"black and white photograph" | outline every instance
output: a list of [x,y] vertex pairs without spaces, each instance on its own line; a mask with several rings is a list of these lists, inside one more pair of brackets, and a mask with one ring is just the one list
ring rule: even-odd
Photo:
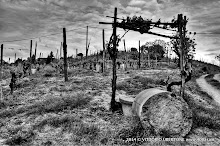
[[0,0],[0,146],[147,146],[220,146],[220,0]]

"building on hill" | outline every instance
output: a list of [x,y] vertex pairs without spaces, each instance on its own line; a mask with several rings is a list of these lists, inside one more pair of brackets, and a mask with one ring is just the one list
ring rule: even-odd
[[39,58],[36,60],[40,63],[38,64],[46,64],[47,60],[47,58]]

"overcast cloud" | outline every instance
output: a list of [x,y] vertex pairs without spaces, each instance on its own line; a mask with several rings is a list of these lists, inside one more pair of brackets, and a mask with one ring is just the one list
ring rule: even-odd
[[[105,28],[105,37],[108,41],[112,31],[112,27],[108,25],[100,25],[99,22],[104,21],[110,22],[113,20],[104,16],[113,16],[114,7],[118,7],[118,17],[123,17],[136,15],[156,21],[160,18],[164,22],[170,21],[180,13],[187,16],[189,19],[187,26],[187,30],[198,33],[195,37],[197,45],[196,58],[198,59],[202,58],[212,62],[215,55],[220,53],[220,41],[220,0],[0,0],[0,42],[20,39],[33,38],[38,37],[33,39],[33,49],[37,40],[38,44],[38,56],[41,51],[45,56],[51,51],[56,52],[60,47],[60,42],[62,42],[62,29],[64,26],[67,30],[68,55],[75,55],[75,49],[77,48],[79,52],[85,53],[86,26],[89,26],[90,51],[94,52],[102,49],[102,29]],[[17,57],[27,58],[29,54],[28,50],[17,50],[20,49],[30,49],[30,40],[14,42],[4,43],[4,59],[8,59],[8,57],[14,58],[14,53],[17,53]],[[164,39],[165,41],[169,41],[169,39],[159,37],[147,34],[142,34],[130,31],[125,35],[126,45],[129,48],[134,47],[138,47],[138,41],[140,40],[142,44],[155,39]],[[55,33],[61,33],[53,36],[43,37],[39,37],[45,35],[52,34]],[[124,30],[118,29],[117,33],[123,35]],[[157,32],[169,34],[169,32],[165,32],[161,30],[154,30]],[[122,42],[121,44],[120,42],[119,49],[123,48]],[[13,50],[7,48],[9,48],[16,48]]]

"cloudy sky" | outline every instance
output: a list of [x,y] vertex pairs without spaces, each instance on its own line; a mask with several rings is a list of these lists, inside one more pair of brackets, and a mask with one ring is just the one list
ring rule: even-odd
[[[102,29],[105,29],[105,38],[107,41],[112,33],[112,29],[111,25],[103,25],[99,24],[100,21],[107,22],[111,22],[112,18],[108,18],[105,16],[113,16],[114,7],[118,7],[118,17],[124,18],[135,15],[150,19],[156,22],[159,18],[165,22],[170,21],[180,13],[187,16],[190,19],[187,25],[187,29],[192,32],[197,32],[197,35],[191,37],[195,38],[197,45],[196,58],[198,59],[202,58],[207,61],[214,62],[214,56],[220,53],[220,0],[0,0],[0,43],[4,45],[4,59],[8,61],[9,56],[13,62],[15,52],[18,58],[26,58],[29,56],[30,38],[33,38],[33,48],[35,48],[36,41],[38,44],[37,57],[41,51],[45,58],[51,50],[55,55],[58,48],[59,50],[62,39],[62,28],[65,27],[67,31],[68,56],[73,55],[75,56],[75,49],[78,49],[78,53],[80,52],[85,53],[86,43],[86,26],[89,26],[89,36],[91,53],[102,49]],[[162,39],[169,42],[169,39],[146,34],[142,34],[130,31],[122,38],[126,40],[126,48],[138,47],[138,41],[141,40],[141,45],[146,43],[148,41],[153,41],[156,39]],[[172,35],[172,32],[159,29],[155,29],[151,31],[162,33],[168,35]],[[117,32],[121,37],[124,33],[124,30],[118,28]],[[119,49],[123,49],[123,44],[122,41],[119,45]],[[13,41],[15,40],[23,40],[21,41]]]

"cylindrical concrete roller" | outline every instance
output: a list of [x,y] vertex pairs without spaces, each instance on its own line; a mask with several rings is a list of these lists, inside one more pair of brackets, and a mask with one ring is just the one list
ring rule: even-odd
[[177,96],[171,96],[171,93],[164,90],[161,90],[156,88],[152,88],[143,91],[139,94],[136,97],[132,105],[132,111],[134,115],[135,116],[140,119],[142,126],[146,129],[150,128],[153,129],[156,136],[173,137],[184,137],[190,131],[192,124],[192,112],[188,105],[181,97]]
[[132,105],[132,110],[133,114],[140,117],[141,116],[142,108],[146,101],[151,97],[158,94],[166,92],[168,93],[168,91],[161,90],[157,88],[149,88],[151,89],[147,89],[141,92],[136,96],[134,101]]

